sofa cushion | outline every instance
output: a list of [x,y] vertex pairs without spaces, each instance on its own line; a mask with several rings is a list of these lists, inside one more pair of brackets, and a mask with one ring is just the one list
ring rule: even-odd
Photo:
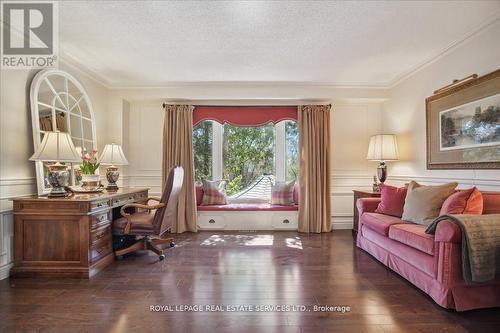
[[377,213],[364,213],[361,217],[361,221],[363,225],[365,225],[369,228],[378,233],[384,236],[388,236],[389,232],[390,225],[400,224],[404,222],[400,218],[391,216]]
[[483,201],[483,214],[500,214],[500,192],[488,192],[482,191]]
[[[415,249],[400,242],[393,240],[378,233],[369,228],[364,224],[361,229],[362,233],[361,237],[365,238],[374,243],[378,246],[388,251],[390,256],[396,256],[417,269],[432,277],[437,277],[437,262],[436,257]],[[393,269],[398,272],[398,269],[391,268]]]
[[443,204],[440,211],[440,215],[453,214],[474,214],[478,215],[482,214],[483,208],[483,197],[480,191],[475,187],[465,190],[461,190],[457,191],[448,197]]
[[403,220],[425,225],[429,225],[435,218],[439,216],[440,210],[444,202],[454,191],[458,183],[455,182],[447,184],[435,186],[427,186],[421,185],[412,180],[408,187],[408,191],[406,196],[402,218]]
[[390,226],[389,231],[389,238],[397,241],[416,249],[424,252],[431,255],[434,255],[434,235],[430,235],[425,233],[426,226],[410,223],[406,223],[404,224],[399,224]]
[[376,212],[379,213],[399,217],[401,217],[403,213],[403,209],[407,192],[407,186],[399,188],[389,185],[381,184],[381,201],[377,208]]

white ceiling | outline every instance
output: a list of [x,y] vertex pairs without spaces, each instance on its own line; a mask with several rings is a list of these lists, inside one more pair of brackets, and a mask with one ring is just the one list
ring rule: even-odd
[[209,1],[199,2],[129,1],[67,1],[59,3],[60,41],[63,54],[84,66],[110,85],[156,85],[192,82],[300,82],[356,86],[388,86],[497,19],[500,13],[500,1],[434,1],[306,2]]

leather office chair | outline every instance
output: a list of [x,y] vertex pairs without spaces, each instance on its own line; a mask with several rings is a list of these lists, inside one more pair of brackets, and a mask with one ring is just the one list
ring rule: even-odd
[[[124,248],[115,251],[115,255],[118,256],[144,249],[148,249],[158,254],[160,261],[164,259],[163,249],[161,245],[169,243],[172,248],[174,243],[172,238],[160,238],[164,233],[168,231],[177,218],[177,206],[180,192],[182,188],[184,176],[184,171],[182,167],[178,166],[171,169],[161,198],[155,197],[150,197],[146,199],[146,204],[138,204],[136,203],[124,205],[120,211],[122,217],[114,221],[113,230],[114,235],[125,235],[136,236],[135,242]],[[131,214],[125,211],[131,207],[137,211]],[[155,205],[147,205],[152,200],[160,202]],[[155,211],[153,215],[151,211]]]

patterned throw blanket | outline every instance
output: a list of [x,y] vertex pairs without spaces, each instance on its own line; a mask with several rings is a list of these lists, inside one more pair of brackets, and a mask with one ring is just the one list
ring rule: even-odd
[[435,219],[426,229],[426,233],[430,234],[434,234],[438,223],[445,220],[449,220],[456,224],[461,228],[462,234],[462,266],[463,276],[466,283],[479,282],[485,282],[494,279],[496,273],[500,273],[500,214],[488,214],[484,215],[443,215]]

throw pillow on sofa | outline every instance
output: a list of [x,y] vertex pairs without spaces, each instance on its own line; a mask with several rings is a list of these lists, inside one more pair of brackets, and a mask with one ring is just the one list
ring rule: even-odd
[[407,193],[407,186],[400,188],[388,185],[381,184],[381,201],[376,209],[376,213],[378,213],[398,217],[402,217],[405,200]]
[[451,214],[474,214],[478,215],[482,214],[483,208],[483,197],[481,192],[475,187],[465,190],[459,190],[449,196],[444,202],[440,211],[440,215]]
[[293,196],[295,181],[291,181],[287,182],[283,181],[276,181],[274,185],[271,188],[271,204],[276,205],[290,206],[294,205],[294,200]]
[[429,225],[435,218],[439,216],[441,208],[444,202],[454,191],[458,184],[457,182],[436,186],[427,186],[421,185],[412,180],[409,184],[405,201],[402,218],[403,220],[425,225]]
[[211,180],[202,179],[203,193],[203,197],[201,205],[203,206],[210,205],[227,205],[227,199],[225,191],[226,180],[222,180],[210,181]]

